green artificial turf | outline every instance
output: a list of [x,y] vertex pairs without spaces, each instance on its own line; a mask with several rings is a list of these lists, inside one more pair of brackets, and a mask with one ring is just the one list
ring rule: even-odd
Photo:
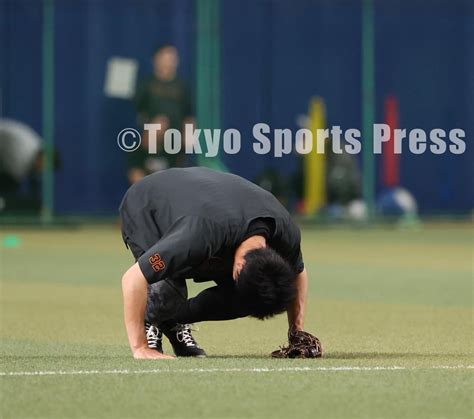
[[[326,350],[326,358],[314,360],[272,360],[267,354],[285,342],[286,325],[284,316],[264,322],[249,319],[201,324],[195,336],[210,356],[205,359],[181,359],[170,361],[134,361],[130,355],[122,322],[120,277],[132,261],[121,241],[117,228],[87,228],[72,230],[11,230],[0,232],[0,250],[2,359],[0,368],[1,394],[1,418],[42,417],[46,418],[145,417],[214,418],[243,417],[300,418],[470,418],[473,414],[473,344],[472,231],[470,226],[429,225],[415,230],[377,229],[324,229],[303,231],[304,258],[310,278],[310,294],[306,328],[321,338]],[[207,286],[190,284],[191,294]],[[42,372],[54,375],[24,375]]]

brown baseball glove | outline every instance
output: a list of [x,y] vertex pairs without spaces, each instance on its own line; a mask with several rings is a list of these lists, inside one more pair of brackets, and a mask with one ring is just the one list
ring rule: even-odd
[[290,330],[288,334],[288,346],[284,346],[277,350],[270,355],[275,358],[318,358],[323,356],[323,348],[321,342],[316,336],[304,331],[296,331]]

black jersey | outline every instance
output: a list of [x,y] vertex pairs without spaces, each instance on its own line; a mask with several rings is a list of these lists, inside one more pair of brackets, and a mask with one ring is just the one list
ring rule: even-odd
[[245,238],[251,223],[256,220],[264,220],[271,232],[266,244],[273,248],[299,272],[304,269],[300,248],[300,232],[287,211],[272,194],[241,177],[204,168],[166,169],[147,176],[129,188],[120,205],[123,238],[134,254],[144,275],[150,284],[166,278],[193,278],[198,281],[222,279],[222,276],[231,276],[235,250]]

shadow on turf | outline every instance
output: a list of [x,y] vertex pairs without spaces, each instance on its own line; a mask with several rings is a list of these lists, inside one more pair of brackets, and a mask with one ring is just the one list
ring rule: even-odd
[[358,359],[392,359],[401,358],[408,359],[406,358],[416,359],[437,358],[458,357],[469,357],[471,354],[466,354],[458,353],[454,354],[444,353],[435,354],[431,353],[424,353],[396,352],[392,353],[388,352],[335,352],[325,354],[325,358],[330,359],[339,359],[343,360]]
[[[429,358],[445,358],[453,357],[458,358],[463,357],[470,358],[472,354],[458,353],[444,353],[440,354],[420,353],[411,353],[407,352],[403,353],[373,352],[333,352],[333,353],[325,353],[323,359],[346,360],[366,359],[370,360],[404,359],[421,360]],[[220,360],[233,359],[237,360],[242,359],[242,360],[251,359],[267,359],[271,358],[270,354],[266,355],[258,354],[250,354],[248,355],[240,356],[226,355],[211,355],[207,357],[207,359]]]
[[[445,358],[453,357],[457,358],[464,357],[469,358],[473,355],[464,353],[444,353],[440,354],[420,353],[411,353],[407,352],[403,353],[373,352],[334,352],[324,354],[323,359],[350,360],[363,359],[379,360],[386,359],[418,359],[420,360],[428,358]],[[113,354],[105,355],[48,355],[2,355],[3,361],[39,360],[52,359],[75,360],[110,360],[114,359],[119,360],[134,360],[128,355],[119,355]],[[246,355],[209,355],[202,360],[227,360],[270,359],[272,355],[252,354]]]
[[66,355],[60,354],[62,355],[2,355],[2,360],[6,361],[13,360],[19,361],[24,360],[31,360],[35,359],[40,360],[50,360],[54,359],[75,360],[86,360],[101,359],[105,360],[116,359],[134,359],[130,356],[120,355]]
[[[106,360],[114,359],[121,360],[119,359],[133,360],[130,355],[85,355],[78,355],[72,354],[68,355],[64,354],[58,355],[12,355],[2,355],[2,359],[5,361],[14,360],[19,361],[23,360],[44,359],[58,359],[81,360],[108,359]],[[247,355],[240,355],[236,356],[232,355],[210,355],[203,359],[219,360],[220,359],[236,359],[234,360],[243,359],[267,359],[271,357],[270,354],[266,355],[258,354],[251,354]]]
[[229,359],[233,359],[237,360],[242,359],[242,360],[249,359],[266,359],[271,358],[271,357],[270,353],[266,355],[258,354],[238,355],[209,355],[205,358],[207,359],[211,359],[215,360],[224,359],[222,360]]

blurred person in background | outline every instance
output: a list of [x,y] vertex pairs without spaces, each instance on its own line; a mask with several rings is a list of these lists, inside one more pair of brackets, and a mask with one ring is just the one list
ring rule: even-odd
[[291,189],[288,184],[287,180],[281,171],[274,168],[268,167],[264,167],[254,180],[253,182],[262,188],[273,194],[280,202],[283,205],[288,208],[289,204],[289,196],[291,193]]
[[348,205],[352,200],[362,199],[362,193],[361,176],[355,156],[348,153],[343,149],[338,153],[334,152],[331,143],[330,139],[326,144],[325,150],[326,158],[326,186],[327,200],[328,204],[335,204],[343,206]]
[[178,51],[174,46],[166,44],[157,49],[153,55],[153,74],[143,79],[138,86],[135,98],[135,102],[138,114],[139,125],[150,124],[160,124],[161,128],[157,134],[157,154],[148,154],[148,147],[149,140],[146,130],[143,135],[141,147],[128,155],[128,179],[131,185],[149,174],[157,171],[173,167],[181,167],[186,166],[186,155],[182,152],[172,155],[165,153],[163,149],[164,132],[168,129],[178,129],[184,132],[183,128],[184,124],[194,124],[190,93],[184,81],[177,77],[177,70],[179,63]]
[[[9,119],[0,119],[0,213],[20,213],[34,214],[39,212],[41,205],[41,173],[43,169],[43,161],[42,140],[40,136],[28,126],[20,122]],[[59,168],[59,160],[55,152],[54,168]]]

